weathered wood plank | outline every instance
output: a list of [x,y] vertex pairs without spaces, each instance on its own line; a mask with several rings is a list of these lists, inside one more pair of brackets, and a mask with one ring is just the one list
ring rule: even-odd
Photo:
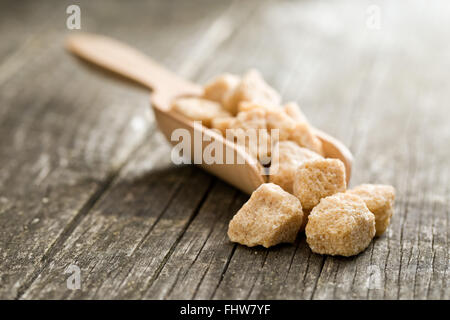
[[[28,88],[18,87],[11,89],[14,93],[10,101],[2,100],[13,113],[7,113],[1,120],[1,192],[2,206],[0,218],[1,232],[1,281],[0,292],[2,297],[13,297],[19,293],[25,283],[36,275],[51,252],[89,208],[89,204],[94,202],[113,176],[110,170],[121,165],[128,155],[144,137],[141,130],[136,130],[130,125],[133,118],[141,119],[145,111],[140,104],[128,106],[126,100],[133,97],[133,93],[120,97],[125,92],[119,89],[116,94],[103,95],[103,110],[91,106],[102,93],[95,89],[98,84],[87,76],[76,74],[68,75],[74,70],[63,65],[66,61],[50,50],[47,58],[41,63],[39,68],[22,68],[23,76],[40,80],[38,85],[28,84]],[[127,114],[123,114],[121,121],[117,117],[117,111],[124,107],[129,107]],[[44,71],[58,66],[61,74]],[[117,142],[125,138],[128,142],[119,149]],[[14,85],[14,80],[3,88],[7,90]],[[64,77],[70,78],[74,83],[67,83]],[[88,88],[81,88],[78,83],[83,83]],[[41,90],[48,85],[52,90]],[[98,123],[108,124],[98,128]],[[82,90],[84,94],[80,96],[78,90]],[[134,93],[134,100],[139,96]],[[109,103],[110,109],[106,109]]]
[[[138,152],[135,159],[123,170],[123,179],[118,179],[98,204],[73,232],[43,274],[31,286],[23,298],[31,297],[52,298],[78,298],[82,297],[101,298],[114,297],[119,289],[124,297],[128,294],[136,296],[143,290],[143,284],[156,275],[158,267],[196,213],[197,207],[201,204],[213,178],[200,170],[192,167],[170,167],[170,161],[167,157],[168,147],[163,143],[163,137],[157,133],[154,139]],[[70,263],[81,267],[83,290],[71,291],[66,288],[64,271]],[[138,273],[135,278],[141,280],[134,282],[127,280],[133,272]],[[123,199],[119,203],[110,199]]]
[[[228,241],[226,234],[228,223],[234,213],[243,203],[246,196],[222,182],[218,182],[210,192],[200,211],[181,239],[176,249],[164,265],[158,278],[150,286],[144,297],[161,299],[194,297],[202,293],[202,284],[205,280],[207,290],[214,287],[213,280],[217,284],[220,280],[221,272],[225,267],[229,256],[235,246]],[[211,272],[215,275],[208,280],[207,273]]]
[[[148,110],[148,96],[143,92],[135,92],[82,70],[62,49],[63,35],[68,32],[64,27],[65,8],[63,4],[52,8],[60,13],[61,20],[54,20],[50,26],[51,35],[33,34],[34,40],[44,42],[37,47],[21,47],[21,58],[34,57],[24,64],[19,73],[10,73],[3,83],[2,91],[8,94],[2,95],[1,140],[1,197],[0,222],[1,227],[0,297],[11,298],[20,296],[50,262],[73,231],[107,189],[134,149],[145,140],[149,123],[146,117]],[[83,29],[93,31],[116,34],[139,46],[144,47],[132,35],[146,33],[155,41],[145,43],[146,48],[156,48],[151,55],[173,67],[183,60],[175,61],[171,55],[187,57],[191,43],[195,43],[202,36],[204,31],[230,3],[205,6],[206,1],[199,1],[194,9],[180,4],[179,9],[184,10],[185,21],[169,14],[165,2],[142,4],[141,10],[131,9],[120,10],[122,17],[135,23],[120,25],[110,12],[118,12],[118,2],[102,6],[95,6],[86,2],[81,3]],[[205,10],[216,13],[208,17]],[[180,41],[180,34],[186,42]]]
[[[411,299],[426,298],[429,290],[429,278],[439,277],[443,284],[435,283],[439,288],[449,280],[434,270],[432,244],[433,232],[431,227],[436,216],[444,223],[448,217],[448,210],[430,210],[431,205],[427,197],[443,197],[441,182],[436,171],[440,171],[445,177],[448,173],[448,166],[436,163],[433,158],[443,151],[437,151],[448,137],[448,132],[443,125],[430,120],[431,114],[439,113],[439,117],[448,117],[447,112],[435,105],[424,106],[420,98],[428,95],[439,96],[438,100],[446,99],[438,87],[445,76],[429,58],[433,54],[432,49],[425,54],[415,49],[415,42],[408,39],[407,35],[415,25],[425,24],[422,16],[437,13],[427,9],[424,14],[418,6],[404,18],[397,7],[381,6],[382,10],[390,10],[394,16],[384,20],[386,31],[379,37],[382,45],[373,69],[369,75],[366,95],[358,111],[359,117],[365,121],[357,126],[352,145],[357,161],[355,169],[354,184],[365,182],[393,183],[396,187],[398,195],[397,200],[396,215],[387,234],[375,240],[369,249],[355,259],[355,266],[351,272],[352,276],[346,274],[348,264],[334,258],[327,258],[327,264],[334,267],[325,269],[319,280],[315,298],[368,298]],[[440,251],[442,264],[438,268],[446,270],[448,266],[448,254]],[[430,81],[424,92],[414,93],[415,88],[421,87],[425,77]],[[392,41],[389,37],[406,40],[400,45]],[[340,288],[339,284],[343,284],[351,278],[351,285]],[[426,31],[435,34],[443,30],[431,28]],[[444,294],[436,292],[435,298],[445,298]],[[438,61],[440,65],[450,63],[447,59]],[[429,36],[425,32],[419,36],[427,40]],[[409,71],[412,67],[417,71],[412,75]],[[434,80],[428,79],[432,73]],[[408,54],[404,55],[406,46]],[[429,154],[423,151],[428,148]],[[402,81],[407,77],[409,81]]]
[[[198,212],[198,206],[202,204],[208,192],[212,177],[197,169],[190,168],[168,169],[158,174],[154,166],[162,161],[166,166],[170,164],[169,150],[165,149],[162,157],[153,162],[150,156],[158,147],[165,144],[156,133],[149,138],[154,142],[146,143],[129,166],[125,166],[124,175],[120,175],[110,191],[106,192],[97,206],[92,209],[93,212],[77,225],[48,265],[25,293],[22,297],[67,298],[110,297],[139,298],[158,276],[162,267]],[[201,61],[199,57],[214,49],[216,44],[210,44],[211,37],[221,36],[225,39],[229,33],[227,29],[245,17],[245,12],[236,6],[222,12],[224,8],[222,3],[218,6],[211,4],[209,10],[213,9],[216,14],[209,17],[201,23],[200,19],[193,30],[195,35],[184,35],[176,34],[168,33],[168,39],[160,43],[159,49],[173,38],[178,51],[175,56],[181,64],[180,69],[185,72],[195,72],[196,66],[190,59]],[[84,274],[83,283],[85,290],[72,292],[59,279],[64,278],[64,270],[70,263],[78,263]],[[177,32],[189,23],[202,16],[206,2],[200,2],[183,14],[184,19],[191,17],[186,21],[180,20],[181,25],[169,27]],[[128,182],[134,171],[143,176],[150,169],[148,183],[154,186],[150,189],[145,183]],[[190,47],[187,39],[191,42],[199,41],[205,52],[193,49],[189,56]],[[123,203],[122,193],[126,193],[134,199],[130,203]],[[80,247],[74,253],[71,249],[74,245]],[[205,32],[213,21],[211,30]],[[156,202],[150,205],[146,200]],[[127,192],[129,188],[137,191]],[[105,214],[113,210],[113,214]],[[143,206],[137,206],[141,201]],[[110,217],[116,215],[116,220]],[[158,205],[158,201],[164,204]]]

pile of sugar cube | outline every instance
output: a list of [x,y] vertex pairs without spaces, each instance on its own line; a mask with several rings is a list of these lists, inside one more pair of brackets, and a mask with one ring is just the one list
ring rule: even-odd
[[[204,125],[223,134],[227,138],[239,143],[235,138],[244,131],[257,129],[259,143],[269,143],[272,129],[277,129],[278,136],[277,145],[273,153],[267,152],[271,157],[278,159],[277,169],[268,175],[268,181],[253,192],[250,198],[234,216],[230,222],[228,232],[230,240],[250,247],[258,245],[269,247],[282,243],[293,243],[299,232],[305,231],[307,241],[312,251],[321,254],[348,256],[356,255],[366,249],[374,237],[383,234],[389,225],[393,212],[395,193],[393,186],[364,184],[347,191],[345,167],[341,160],[326,158],[320,138],[316,137],[310,124],[296,103],[290,102],[283,105],[279,94],[266,83],[258,71],[250,70],[241,77],[233,74],[224,74],[215,78],[205,85],[202,97],[181,97],[172,102],[172,110],[192,120],[199,121]],[[267,164],[257,145],[245,145],[247,152],[262,163]]]

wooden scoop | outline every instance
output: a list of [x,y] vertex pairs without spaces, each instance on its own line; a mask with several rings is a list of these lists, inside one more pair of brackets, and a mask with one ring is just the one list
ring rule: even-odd
[[[105,69],[109,70],[152,90],[151,102],[159,128],[171,143],[176,144],[180,141],[171,141],[172,132],[176,129],[181,128],[188,130],[191,136],[202,134],[204,142],[202,148],[213,142],[223,145],[224,154],[233,154],[243,160],[244,164],[199,164],[202,168],[226,181],[237,188],[249,194],[264,182],[263,169],[259,163],[242,148],[224,138],[215,132],[203,126],[194,125],[193,121],[170,111],[170,105],[174,98],[184,95],[198,95],[202,94],[201,86],[181,78],[138,51],[118,41],[99,35],[79,33],[68,38],[66,44],[67,49],[77,56]],[[321,131],[314,129],[316,135],[322,140],[325,156],[342,160],[346,168],[347,183],[350,177],[352,162],[352,156],[349,150],[339,141]]]

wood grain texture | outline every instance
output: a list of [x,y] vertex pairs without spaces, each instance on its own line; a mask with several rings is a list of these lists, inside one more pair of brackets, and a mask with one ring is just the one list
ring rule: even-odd
[[[450,66],[450,5],[445,1],[412,1],[406,6],[390,1],[248,1],[242,2],[197,0],[193,1],[147,1],[124,7],[116,0],[94,5],[87,1],[80,2],[83,31],[107,34],[136,47],[184,76],[202,82],[223,71],[242,72],[253,66],[261,70],[267,80],[289,100],[298,101],[313,124],[343,141],[356,156],[351,185],[368,182],[393,184],[397,190],[396,212],[387,233],[374,241],[364,253],[352,258],[329,257],[313,254],[301,234],[294,245],[282,245],[269,249],[244,247],[230,243],[226,234],[229,219],[247,199],[246,195],[195,167],[170,165],[170,148],[155,126],[152,114],[148,112],[148,94],[85,67],[64,52],[61,45],[65,34],[65,4],[2,1],[0,16],[0,53],[0,298],[15,299],[55,298],[209,299],[449,299],[449,160],[450,85],[447,79]],[[72,263],[81,268],[81,290],[68,290],[64,270]],[[377,5],[381,14],[379,30],[366,27],[368,6]]]
[[[62,50],[63,36],[67,31],[61,22],[61,27],[49,26],[51,32],[33,35],[34,42],[40,43],[22,54],[23,64],[19,73],[11,73],[2,88],[1,177],[2,192],[1,225],[1,296],[7,298],[19,297],[29,285],[51,261],[52,257],[112,182],[120,169],[136,147],[144,142],[148,132],[148,94],[134,91],[81,69],[78,63]],[[202,35],[203,29],[225,9],[220,5],[212,8],[215,16],[199,19],[204,12],[197,10],[191,12],[193,20],[199,20],[190,30],[183,29],[192,41]],[[112,17],[105,17],[100,14],[90,17],[86,14],[83,19],[84,26],[90,26],[96,31],[95,23],[102,22],[101,26],[110,32],[121,34],[122,26],[117,27]],[[157,5],[151,3],[149,8],[140,11],[143,18],[150,12],[158,19],[161,15]],[[183,50],[183,43],[171,41],[170,36],[175,30],[169,30],[165,44],[177,45],[171,50]],[[163,59],[170,50],[153,51],[155,56],[170,65],[171,61]],[[61,6],[53,9],[60,12],[60,21],[65,21],[65,7]],[[37,26],[48,12],[43,9],[34,21]],[[84,12],[96,14],[97,7],[87,8],[88,3],[84,3]],[[135,13],[124,10],[121,17],[129,18]],[[117,11],[119,3],[113,3],[109,10]],[[162,33],[164,27],[159,19],[160,28],[155,30]],[[149,19],[151,28],[156,19]],[[124,30],[135,35],[136,30]],[[144,28],[141,23],[134,28]],[[158,7],[165,12],[165,8]]]

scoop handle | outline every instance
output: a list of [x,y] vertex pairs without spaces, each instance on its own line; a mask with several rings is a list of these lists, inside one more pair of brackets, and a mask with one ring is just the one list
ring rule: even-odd
[[133,48],[125,44],[113,39],[104,36],[86,33],[78,33],[68,37],[66,41],[66,47],[69,51],[77,56],[109,71],[111,71],[148,88],[158,95],[158,99],[162,101],[178,95],[189,93],[198,93],[199,86],[182,78],[160,65],[144,54]]

